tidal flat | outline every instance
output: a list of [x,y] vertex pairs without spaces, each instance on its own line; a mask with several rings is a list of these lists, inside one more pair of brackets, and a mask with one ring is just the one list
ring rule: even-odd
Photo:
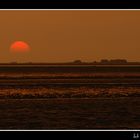
[[139,129],[140,127],[140,66],[120,66],[116,67],[110,66],[15,66],[0,66],[0,129],[10,129],[14,130],[27,129],[33,130],[34,129],[60,129],[129,129]]

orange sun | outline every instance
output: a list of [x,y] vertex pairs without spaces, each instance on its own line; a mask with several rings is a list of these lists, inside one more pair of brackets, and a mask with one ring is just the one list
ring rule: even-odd
[[10,51],[14,53],[25,53],[30,51],[30,47],[26,42],[22,41],[17,41],[13,43],[10,48]]

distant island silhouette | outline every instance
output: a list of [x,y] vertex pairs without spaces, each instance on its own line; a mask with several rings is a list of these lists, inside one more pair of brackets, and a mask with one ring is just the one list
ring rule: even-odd
[[4,63],[0,63],[0,65],[140,65],[140,62],[130,62],[125,59],[109,59],[111,60],[105,59],[101,59],[100,61],[86,62],[79,60],[75,60],[71,62],[55,62],[51,63],[47,62],[24,62],[20,63],[15,61],[14,62]]

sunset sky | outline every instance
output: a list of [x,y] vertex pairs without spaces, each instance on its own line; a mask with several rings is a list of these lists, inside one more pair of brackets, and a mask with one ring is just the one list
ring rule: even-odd
[[[79,59],[83,61],[98,61],[101,59],[127,59],[130,61],[140,61],[140,11],[76,11],[49,11],[0,11],[0,62],[11,62],[15,61],[20,62],[69,62],[74,60]],[[16,53],[10,51],[10,46],[16,41],[23,41],[27,43],[30,47],[30,52]]]

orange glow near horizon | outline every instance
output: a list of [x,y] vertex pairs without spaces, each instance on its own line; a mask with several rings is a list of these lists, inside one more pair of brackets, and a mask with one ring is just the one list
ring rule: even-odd
[[17,41],[13,43],[10,48],[10,52],[15,53],[26,53],[30,51],[30,47],[26,42],[22,41]]
[[31,11],[25,10],[21,10],[17,11],[0,11],[0,17],[1,21],[0,25],[0,57],[1,63],[5,63],[13,61],[22,62],[46,62],[51,63],[62,62],[71,62],[75,60],[80,60],[84,62],[90,62],[99,61],[102,59],[125,59],[130,62],[140,62],[140,27],[139,29],[140,21],[140,11],[138,10],[133,11],[109,10],[59,10],[61,11],[53,10],[44,10],[40,11],[36,10]]

